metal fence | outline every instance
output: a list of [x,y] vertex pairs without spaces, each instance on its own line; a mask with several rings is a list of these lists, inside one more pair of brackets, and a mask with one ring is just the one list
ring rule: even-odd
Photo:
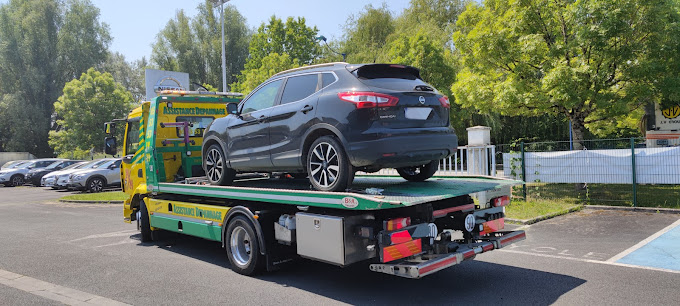
[[522,180],[527,183],[514,190],[515,195],[529,199],[535,198],[569,200],[589,204],[680,208],[680,147],[667,147],[647,148],[644,139],[629,138],[625,139],[590,140],[577,143],[557,142],[521,143],[497,146],[495,170],[501,176]]

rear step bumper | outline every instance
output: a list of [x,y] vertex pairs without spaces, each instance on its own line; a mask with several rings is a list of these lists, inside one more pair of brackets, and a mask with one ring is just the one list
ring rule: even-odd
[[524,231],[520,230],[519,231],[503,232],[496,232],[497,237],[482,238],[484,241],[467,245],[461,244],[455,253],[441,254],[421,255],[393,263],[373,264],[370,265],[370,271],[379,272],[409,278],[420,278],[473,258],[478,254],[501,248],[511,244],[525,239],[526,235]]

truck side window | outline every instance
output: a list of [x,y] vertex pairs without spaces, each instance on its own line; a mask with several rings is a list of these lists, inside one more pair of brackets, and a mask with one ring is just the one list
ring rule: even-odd
[[139,144],[140,132],[139,128],[140,122],[140,118],[135,118],[128,121],[127,126],[126,140],[126,145],[124,155],[130,155],[135,153],[139,148]]

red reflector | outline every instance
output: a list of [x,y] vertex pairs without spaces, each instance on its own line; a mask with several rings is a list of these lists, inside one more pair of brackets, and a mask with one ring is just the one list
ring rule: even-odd
[[450,108],[450,102],[448,97],[447,96],[443,96],[438,99],[439,100],[441,105],[446,108]]
[[364,108],[387,107],[396,106],[399,100],[398,98],[393,96],[372,92],[346,92],[342,93],[338,93],[338,96],[341,100],[349,102],[354,103],[358,109]]
[[422,246],[421,239],[417,239],[411,241],[391,246],[386,247],[382,249],[382,261],[383,263],[403,258],[417,254],[422,252]]
[[480,233],[480,235],[484,235],[490,233],[496,232],[502,229],[504,229],[504,218],[500,218],[500,219],[493,220],[483,223],[483,229]]
[[510,202],[510,198],[508,195],[504,195],[506,196],[503,196],[496,198],[493,199],[493,206],[496,207],[505,206],[509,204]]
[[391,234],[390,237],[392,244],[398,244],[413,240],[409,232],[405,230],[406,231],[402,231]]
[[384,229],[388,231],[397,230],[411,225],[411,221],[409,216],[405,218],[399,218],[393,219],[386,221],[384,221]]

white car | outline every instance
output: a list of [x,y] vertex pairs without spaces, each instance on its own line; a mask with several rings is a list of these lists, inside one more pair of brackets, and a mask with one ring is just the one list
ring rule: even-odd
[[41,178],[41,186],[48,187],[55,189],[60,189],[55,185],[58,176],[62,175],[66,175],[84,168],[96,162],[97,161],[82,161],[84,162],[79,162],[69,166],[61,170],[52,172],[45,175]]
[[21,163],[15,164],[6,169],[0,170],[0,184],[7,186],[20,186],[24,185],[25,181],[25,174],[29,172],[31,169],[44,168],[56,162],[61,161],[58,159],[51,158],[49,159],[42,159],[32,160]]
[[96,168],[104,164],[108,163],[111,159],[101,159],[97,160],[91,161],[85,165],[78,169],[72,169],[66,172],[57,174],[55,178],[54,186],[50,186],[54,189],[65,189],[68,187],[69,179],[70,175],[76,172],[82,171],[84,170]]
[[86,190],[92,192],[101,192],[105,188],[111,186],[116,186],[120,187],[121,180],[120,169],[120,165],[123,159],[117,158],[115,159],[109,159],[106,163],[102,164],[95,168],[77,171],[69,175],[68,186],[69,189],[82,190]]

